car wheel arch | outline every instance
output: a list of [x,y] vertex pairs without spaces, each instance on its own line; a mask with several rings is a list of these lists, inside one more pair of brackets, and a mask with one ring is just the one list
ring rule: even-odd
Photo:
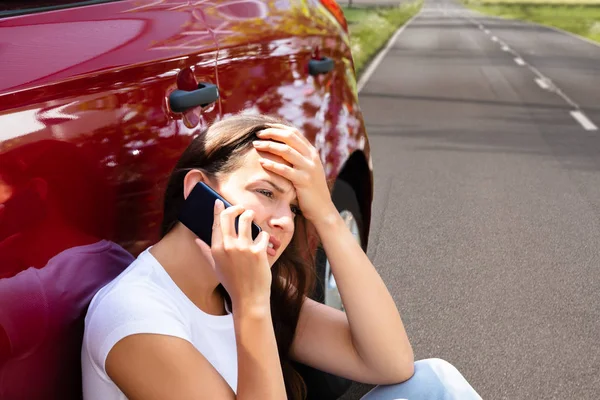
[[[355,195],[359,205],[363,220],[362,233],[362,244],[365,251],[368,244],[368,240],[371,218],[371,209],[373,197],[373,178],[372,171],[369,166],[365,153],[360,150],[356,150],[350,156],[344,164],[337,178],[336,182],[343,181],[353,189]],[[334,184],[331,196],[335,198],[336,192],[335,182]]]

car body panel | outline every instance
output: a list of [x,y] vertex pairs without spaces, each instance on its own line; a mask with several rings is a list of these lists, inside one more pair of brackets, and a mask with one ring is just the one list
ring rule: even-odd
[[[125,1],[24,16],[0,20],[0,37],[7,38],[0,50],[1,59],[19,61],[3,63],[0,81],[0,125],[3,131],[0,152],[43,139],[66,141],[90,150],[114,195],[115,203],[104,206],[115,210],[113,231],[109,237],[135,253],[157,236],[148,234],[154,225],[147,226],[160,217],[160,199],[154,191],[163,182],[175,163],[177,156],[189,142],[199,126],[205,126],[220,117],[219,102],[202,110],[193,110],[185,114],[171,113],[167,103],[168,94],[180,86],[178,77],[187,72],[199,82],[215,83],[217,46],[213,36],[205,26],[200,9],[184,10],[177,1]],[[58,41],[62,44],[48,48],[47,44]]]
[[180,154],[198,130],[219,118],[219,103],[182,113],[171,113],[167,98],[174,89],[190,90],[194,82],[215,82],[217,46],[213,36],[206,28],[199,10],[179,10],[180,1],[124,1],[0,19],[0,204],[0,373],[0,398],[49,398],[72,399],[81,397],[79,362],[83,311],[94,293],[123,270],[132,259],[123,249],[121,254],[107,243],[118,243],[134,255],[155,240],[161,213],[161,187]]
[[[320,150],[328,178],[333,181],[338,176],[350,154],[359,150],[368,161],[370,154],[364,124],[358,103],[354,71],[348,35],[319,1],[309,0],[270,0],[266,1],[248,0],[206,0],[203,4],[207,24],[214,34],[219,46],[217,65],[224,117],[242,110],[246,112],[273,113],[290,121],[302,131]],[[310,76],[308,72],[309,60],[327,57],[334,59],[336,69],[325,75]]]
[[[83,304],[121,268],[127,267],[126,256],[112,270],[86,276],[85,285],[78,274],[60,270],[41,279],[39,275],[71,251],[106,241],[120,245],[133,257],[159,239],[163,189],[174,164],[195,135],[213,122],[239,112],[272,114],[293,122],[318,148],[330,183],[342,175],[356,189],[368,225],[372,195],[372,175],[368,142],[358,103],[355,78],[347,33],[317,0],[214,0],[192,1],[160,0],[126,0],[0,19],[0,301],[20,317],[9,322],[29,332],[40,332],[36,349],[47,349],[41,360],[32,347],[12,348],[11,342],[20,332],[9,330],[0,312],[0,397],[40,398],[42,390],[64,399],[78,398],[78,386],[69,386],[76,364],[77,342],[60,340],[65,331],[76,338],[83,319],[82,309],[70,308],[66,303]],[[170,108],[168,98],[174,90],[194,90],[202,81],[219,85],[220,98],[210,105],[175,114]],[[324,57],[333,58],[336,67],[326,75],[309,75],[308,62]],[[45,306],[60,307],[52,331],[39,321],[49,321]],[[25,300],[27,296],[46,299],[41,307]],[[28,385],[27,376],[35,376],[38,370],[38,385]],[[59,359],[70,353],[70,363]],[[41,282],[24,287],[22,282]]]

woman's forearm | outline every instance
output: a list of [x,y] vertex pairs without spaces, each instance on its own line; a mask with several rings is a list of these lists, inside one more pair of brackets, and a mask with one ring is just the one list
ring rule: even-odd
[[412,375],[414,359],[413,352],[399,313],[394,301],[380,276],[335,209],[333,209],[317,221],[313,223],[320,237],[337,284],[346,312],[355,349],[367,366],[383,375],[391,374],[399,379],[407,379]]
[[275,399],[279,400],[287,398],[272,321],[269,304],[262,305],[233,305],[233,310],[236,339],[238,363],[238,374],[237,399]]

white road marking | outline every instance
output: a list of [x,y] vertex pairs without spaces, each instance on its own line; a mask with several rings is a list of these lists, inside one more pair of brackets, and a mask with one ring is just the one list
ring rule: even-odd
[[494,42],[497,42],[498,40],[499,39],[495,36],[494,36],[490,39]]
[[550,86],[546,79],[540,78],[536,78],[535,81],[541,88],[546,90],[550,89]]
[[[533,66],[526,63],[517,52],[513,51],[507,44],[499,40],[494,36],[491,40],[496,41],[500,44],[503,51],[512,53],[515,57],[514,59],[515,63],[521,66],[525,66],[538,77],[535,79],[536,83],[543,89],[547,90],[559,96],[575,110],[570,112],[571,116],[585,129],[589,131],[597,131],[598,127],[580,110],[580,106],[570,98],[548,78]],[[544,27],[573,36],[588,42],[597,46],[600,46],[599,44],[569,32],[563,31],[557,28]],[[474,24],[479,26],[480,29],[484,29],[483,25],[474,19],[469,17],[464,17]],[[507,20],[506,18],[494,17],[501,20]],[[485,34],[490,34],[489,30],[485,29]],[[543,26],[538,24],[531,23],[538,26]],[[479,13],[482,17],[484,15]]]
[[405,28],[419,16],[420,12],[415,15],[402,26],[398,29],[387,43],[384,49],[381,51],[379,53],[371,63],[362,75],[357,84],[357,93],[361,93],[360,92],[366,84],[374,72],[382,61]]
[[[542,28],[547,29],[553,30],[557,32],[565,34],[586,42],[590,44],[595,46],[600,47],[600,43],[596,42],[592,40],[576,34],[571,32],[566,31],[559,28],[549,26],[540,24],[534,22],[528,21],[527,23],[531,25],[535,25]],[[497,16],[491,17],[482,13],[478,11],[472,11],[482,17],[492,18],[504,21],[514,22],[514,20],[507,17],[499,17]]]
[[575,120],[581,124],[584,129],[590,131],[594,131],[598,130],[597,126],[591,121],[590,121],[584,113],[580,111],[571,111],[570,113]]
[[[549,90],[561,97],[568,104],[575,109],[579,109],[581,107],[577,103],[570,98],[559,88],[555,85],[553,83]],[[551,83],[551,80],[544,75],[536,68],[534,66],[528,65],[528,68],[539,78],[546,81],[546,82]]]

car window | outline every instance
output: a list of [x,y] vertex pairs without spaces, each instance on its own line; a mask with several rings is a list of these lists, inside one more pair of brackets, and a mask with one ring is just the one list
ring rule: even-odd
[[118,1],[122,0],[87,0],[85,1],[77,0],[5,0],[0,2],[0,18],[25,14],[49,11],[66,8]]

